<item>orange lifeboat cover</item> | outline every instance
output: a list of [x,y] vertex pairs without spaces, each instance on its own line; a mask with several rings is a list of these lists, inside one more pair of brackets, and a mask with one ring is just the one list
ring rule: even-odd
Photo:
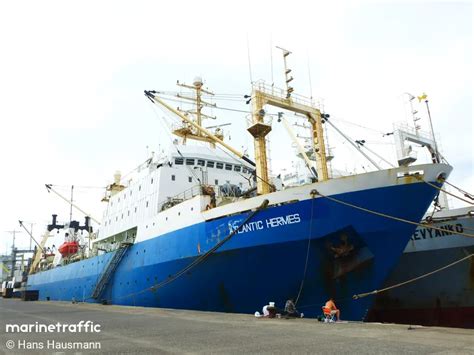
[[63,257],[75,254],[78,250],[79,249],[79,245],[77,241],[74,241],[70,242],[64,242],[58,249],[61,254]]

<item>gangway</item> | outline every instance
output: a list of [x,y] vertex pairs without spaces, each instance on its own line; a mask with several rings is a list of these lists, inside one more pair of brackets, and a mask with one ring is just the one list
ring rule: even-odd
[[114,255],[111,259],[102,273],[96,285],[91,297],[97,301],[104,291],[116,269],[129,248],[133,243],[121,243]]

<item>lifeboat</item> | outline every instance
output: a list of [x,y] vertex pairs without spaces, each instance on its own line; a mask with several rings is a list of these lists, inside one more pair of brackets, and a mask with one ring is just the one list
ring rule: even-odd
[[78,250],[79,249],[79,245],[77,241],[73,241],[69,242],[64,242],[58,249],[62,256],[65,257],[75,254]]

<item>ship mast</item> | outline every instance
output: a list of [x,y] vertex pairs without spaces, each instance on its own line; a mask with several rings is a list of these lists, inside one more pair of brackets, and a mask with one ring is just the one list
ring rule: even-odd
[[286,87],[286,91],[279,91],[262,83],[257,83],[253,84],[252,95],[252,116],[253,120],[252,124],[248,129],[254,138],[254,142],[256,166],[256,174],[261,178],[257,180],[257,191],[258,195],[271,193],[271,186],[265,182],[269,181],[268,163],[267,162],[266,136],[271,130],[271,126],[264,122],[265,113],[264,106],[267,105],[273,106],[304,115],[306,116],[311,126],[311,136],[312,144],[316,159],[316,167],[318,180],[323,181],[328,179],[327,161],[322,124],[321,113],[319,109],[313,106],[310,100],[306,100],[301,97],[292,97],[293,89],[289,84],[294,78],[288,74],[292,71],[287,66],[287,57],[292,53],[285,49],[278,47],[283,53]]
[[[179,98],[194,102],[196,106],[196,110],[190,110],[182,112],[185,116],[189,116],[190,113],[195,116],[194,123],[201,128],[203,119],[216,119],[216,117],[207,115],[201,112],[204,106],[211,107],[216,107],[216,105],[205,101],[201,98],[203,93],[213,96],[213,92],[203,89],[203,83],[201,77],[196,77],[192,86],[183,83],[177,82],[177,85],[181,87],[193,90],[195,92],[194,97],[179,94],[175,95]],[[176,129],[173,130],[173,134],[177,135],[183,139],[183,144],[186,144],[187,139],[191,139],[208,142],[213,147],[215,147],[215,141],[194,126],[189,124],[187,121],[183,120],[182,125]],[[216,136],[222,140],[224,136],[220,133],[217,133]]]
[[158,95],[156,91],[149,91],[145,90],[144,93],[154,104],[159,104],[179,117],[183,120],[183,126],[173,131],[174,134],[180,136],[196,140],[209,142],[211,145],[215,144],[219,144],[252,166],[256,164],[243,153],[235,149],[223,141],[223,136],[220,134],[214,134],[209,131],[198,124],[182,112],[172,107],[161,99]]

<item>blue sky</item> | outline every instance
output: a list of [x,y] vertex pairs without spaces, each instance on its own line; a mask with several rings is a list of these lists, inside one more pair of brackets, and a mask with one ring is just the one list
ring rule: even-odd
[[[340,128],[378,143],[377,149],[393,156],[393,148],[378,132],[391,131],[393,121],[407,121],[405,92],[429,94],[435,129],[445,156],[454,167],[451,182],[472,192],[474,187],[473,158],[472,77],[472,4],[468,2],[392,1],[320,1],[273,1],[228,3],[211,1],[167,3],[152,1],[84,1],[75,3],[60,1],[3,2],[0,13],[0,116],[4,125],[0,133],[2,202],[0,225],[0,254],[11,244],[10,235],[3,231],[18,229],[17,219],[35,222],[34,230],[39,233],[53,212],[67,218],[68,206],[45,192],[44,183],[61,184],[60,190],[67,195],[67,185],[106,186],[116,169],[126,173],[147,158],[147,152],[170,143],[160,123],[160,117],[143,96],[143,89],[176,90],[175,80],[191,83],[195,75],[202,75],[207,86],[217,93],[248,94],[250,90],[248,48],[251,56],[252,79],[272,80],[271,60],[275,85],[282,86],[281,53],[273,46],[278,45],[293,51],[288,61],[295,77],[294,85],[298,93],[324,98],[325,108],[331,115],[375,130],[368,134],[342,122]],[[232,122],[230,143],[238,148],[246,145],[253,152],[251,137],[238,132],[245,131],[245,114],[216,111],[222,122]],[[77,202],[100,218],[100,189],[77,189]],[[335,148],[337,162],[345,169],[361,169],[347,145],[333,138],[330,145],[342,144]],[[288,145],[272,145],[272,165],[276,169],[294,158]],[[272,141],[290,143],[281,127],[274,126]],[[221,105],[243,109],[247,108],[244,103],[229,102]]]

